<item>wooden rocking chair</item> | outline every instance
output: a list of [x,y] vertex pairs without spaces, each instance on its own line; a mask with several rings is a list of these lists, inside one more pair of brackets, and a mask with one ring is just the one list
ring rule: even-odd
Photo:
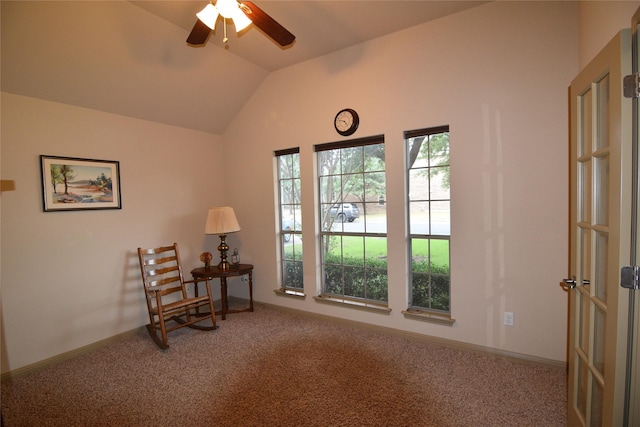
[[[214,306],[208,278],[199,278],[195,280],[184,280],[182,271],[177,242],[170,246],[148,249],[137,248],[150,322],[147,326],[150,335],[157,345],[162,349],[168,348],[167,333],[185,326],[202,330],[213,330],[217,328],[216,324]],[[206,292],[203,296],[198,296],[197,287],[199,282],[205,282]],[[188,296],[186,284],[193,283],[194,289],[193,296]],[[196,325],[196,323],[201,322],[210,319],[212,326]],[[209,308],[201,313],[200,308]]]

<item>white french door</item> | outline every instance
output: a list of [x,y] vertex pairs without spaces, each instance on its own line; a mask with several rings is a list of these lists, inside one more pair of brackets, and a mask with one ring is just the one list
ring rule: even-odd
[[620,287],[620,268],[629,263],[631,200],[631,100],[622,96],[622,78],[631,72],[631,36],[628,30],[617,35],[573,81],[570,88],[571,141],[570,146],[571,205],[570,214],[570,279],[565,280],[570,294],[568,360],[569,369],[568,426],[623,426],[624,414],[627,344],[628,292]]

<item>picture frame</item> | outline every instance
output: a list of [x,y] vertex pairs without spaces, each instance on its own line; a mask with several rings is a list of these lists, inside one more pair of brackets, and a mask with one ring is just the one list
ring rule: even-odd
[[121,209],[120,174],[118,161],[88,159],[67,157],[40,155],[43,204],[44,212],[113,209]]

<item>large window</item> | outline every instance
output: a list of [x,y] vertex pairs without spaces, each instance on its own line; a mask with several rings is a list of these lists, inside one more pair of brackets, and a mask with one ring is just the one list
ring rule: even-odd
[[299,148],[286,150],[276,151],[278,178],[279,200],[281,271],[282,282],[281,287],[285,292],[303,293],[302,233],[300,186],[300,161]]
[[409,236],[410,272],[410,297],[409,308],[450,314],[450,232],[451,228],[450,213],[450,177],[449,146],[449,126],[438,127],[405,132],[407,164]]
[[324,296],[386,304],[388,298],[386,218],[385,199],[386,184],[385,171],[385,148],[383,135],[336,143],[316,145],[318,167],[320,238],[323,273],[322,292]]

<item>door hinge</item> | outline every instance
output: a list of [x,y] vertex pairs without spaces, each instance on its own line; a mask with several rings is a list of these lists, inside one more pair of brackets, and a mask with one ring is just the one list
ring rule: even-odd
[[640,290],[640,266],[626,266],[621,268],[621,287],[634,290]]
[[623,89],[624,97],[629,98],[636,98],[640,97],[640,78],[639,73],[633,73],[635,74],[625,76],[623,80]]

